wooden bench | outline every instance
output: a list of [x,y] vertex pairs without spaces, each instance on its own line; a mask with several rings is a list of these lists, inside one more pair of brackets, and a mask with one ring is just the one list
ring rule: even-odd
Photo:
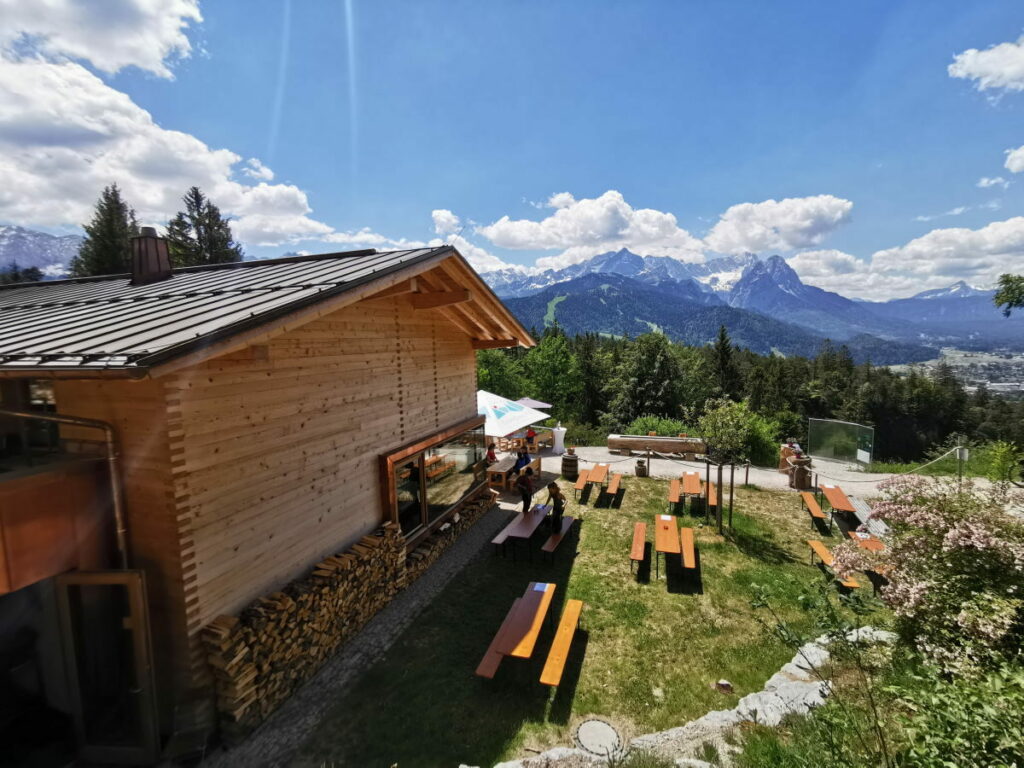
[[607,495],[613,498],[616,496],[620,488],[622,476],[621,472],[614,474],[605,491]]
[[[808,540],[807,542],[811,550],[811,562],[813,565],[815,553],[819,557],[822,562],[827,568],[831,570],[833,563],[833,558],[831,553],[827,547],[821,542],[817,540]],[[859,583],[853,579],[840,579],[836,578],[843,586],[851,589],[860,587]]]
[[694,532],[693,528],[683,527],[680,531],[681,555],[684,568],[691,569],[696,568],[696,559],[694,537]]
[[541,551],[552,555],[557,548],[570,531],[575,522],[575,518],[571,516],[563,516],[561,523],[561,527],[560,531],[553,533],[541,547]]
[[503,637],[513,623],[513,620],[522,598],[516,598],[488,648],[476,671],[476,675],[490,679],[493,678],[504,656],[498,649],[502,646]]
[[718,492],[715,483],[712,481],[708,483],[707,494],[707,503],[709,508],[718,506]]
[[580,600],[571,599],[567,601],[550,650],[540,677],[540,683],[551,686],[558,686],[562,677],[569,653],[573,637],[578,627],[583,604]]
[[634,532],[630,554],[631,566],[631,573],[633,569],[633,563],[643,561],[645,556],[646,540],[646,524],[638,521],[634,526]]
[[668,503],[670,513],[678,504],[681,497],[681,482],[679,478],[673,478],[670,484],[668,495]]
[[580,470],[577,481],[574,487],[574,497],[575,497],[586,488],[588,482],[589,472],[588,470]]
[[[800,492],[803,503],[808,511],[812,528],[813,529],[815,520],[824,520],[828,519],[820,507],[818,502],[812,493],[805,491]],[[832,521],[830,519],[829,530],[832,531]]]

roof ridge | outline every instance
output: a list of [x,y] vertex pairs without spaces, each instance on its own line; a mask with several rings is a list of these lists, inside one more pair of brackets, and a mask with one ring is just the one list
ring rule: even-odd
[[[418,248],[395,249],[387,251],[379,251],[375,249],[366,249],[265,259],[254,259],[234,262],[176,267],[172,269],[172,274],[189,274],[197,272],[253,268],[259,266],[306,262],[310,261],[378,255],[384,255],[417,250],[435,250],[448,247],[446,243],[439,246],[425,246]],[[61,279],[7,284],[0,285],[0,290],[82,283],[89,283],[132,278],[130,273],[115,274],[65,278]]]

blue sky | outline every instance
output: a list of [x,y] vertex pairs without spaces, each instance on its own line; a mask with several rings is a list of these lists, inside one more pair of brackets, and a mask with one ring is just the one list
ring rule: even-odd
[[0,221],[65,232],[83,220],[105,179],[119,182],[144,219],[161,222],[189,183],[199,183],[237,221],[236,229],[251,256],[452,240],[478,265],[561,265],[616,246],[692,260],[745,251],[786,254],[805,280],[877,299],[963,279],[980,284],[1024,259],[1023,185],[1009,166],[1007,151],[1024,145],[1024,6],[1014,2],[448,2],[362,2],[113,0],[102,17],[84,1],[57,0],[52,19],[9,9],[0,23],[8,107],[0,109],[0,146],[9,159],[0,171],[36,202],[0,200]]

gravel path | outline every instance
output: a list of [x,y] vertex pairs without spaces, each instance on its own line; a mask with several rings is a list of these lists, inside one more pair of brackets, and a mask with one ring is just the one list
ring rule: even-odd
[[[813,459],[813,471],[819,473],[822,481],[841,485],[849,493],[869,497],[877,495],[877,484],[889,478],[892,474],[872,474],[843,463],[819,459]],[[577,447],[576,452],[580,459],[580,468],[586,468],[595,463],[610,463],[612,472],[622,472],[628,475],[635,474],[637,456],[632,458],[611,453],[605,447]],[[682,471],[700,470],[702,474],[705,468],[704,462],[651,458],[651,476],[665,478],[678,476]],[[751,466],[749,473],[750,482],[764,489],[788,490],[788,476],[774,469]],[[542,454],[542,465],[545,472],[560,473],[561,456]],[[741,484],[744,478],[744,468],[738,466],[736,472],[736,483]]]

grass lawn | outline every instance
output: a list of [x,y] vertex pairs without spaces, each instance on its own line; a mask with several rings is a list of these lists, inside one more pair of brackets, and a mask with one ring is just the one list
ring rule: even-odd
[[[677,726],[712,709],[731,708],[743,695],[759,689],[793,653],[761,628],[750,605],[754,584],[771,587],[783,618],[810,631],[810,621],[797,606],[797,597],[824,574],[808,565],[809,524],[795,493],[738,489],[732,534],[722,538],[687,512],[679,511],[680,524],[696,527],[700,578],[686,577],[676,555],[655,581],[652,567],[631,575],[628,555],[635,521],[648,523],[648,542],[653,542],[654,515],[666,512],[667,480],[625,477],[620,509],[572,501],[572,485],[561,480],[570,502],[567,514],[583,518],[577,555],[573,557],[573,541],[564,542],[553,564],[539,559],[544,527],[537,532],[533,562],[486,555],[470,564],[398,640],[384,660],[374,665],[342,699],[303,747],[294,765],[399,766],[403,768],[457,766],[461,762],[483,766],[557,745],[570,745],[573,726],[590,715],[613,721],[624,737]],[[552,690],[538,681],[554,629],[546,625],[532,660],[505,659],[493,680],[480,679],[473,672],[514,599],[521,596],[530,580],[557,583],[552,612],[556,622],[566,598],[579,598],[586,605],[561,687]],[[732,682],[736,693],[725,696],[708,686],[722,677]]]

